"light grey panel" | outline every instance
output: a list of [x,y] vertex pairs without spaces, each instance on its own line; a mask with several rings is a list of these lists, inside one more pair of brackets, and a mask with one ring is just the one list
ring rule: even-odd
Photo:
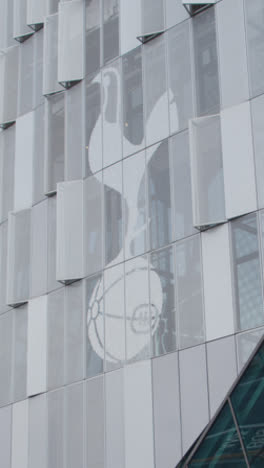
[[[134,258],[125,263],[125,290],[126,312],[126,360],[129,362],[149,358],[151,353],[151,337],[156,331],[159,319],[157,311],[151,300],[151,306],[149,303],[149,283],[148,256]],[[153,280],[153,270],[150,275]],[[155,296],[155,291],[152,295]],[[158,277],[154,274],[156,279]]]
[[47,296],[40,296],[29,301],[28,306],[28,341],[27,364],[27,392],[28,396],[36,395],[45,392],[47,389],[47,358],[48,354],[47,349]]
[[234,287],[234,292],[236,304],[237,322],[237,326],[238,330],[243,330],[259,326],[264,323],[262,287],[261,270],[259,246],[259,234],[256,214],[254,213],[246,216],[238,218],[231,223],[232,240]]
[[171,195],[171,172],[169,154],[168,140],[165,140],[161,143],[154,146],[146,150],[148,179],[148,206],[149,224],[150,234],[149,232],[150,250],[155,249],[170,243],[172,240],[172,218]]
[[105,435],[106,439],[105,442],[106,464],[106,468],[123,468],[125,465],[125,450],[124,427],[124,382],[123,369],[121,369],[105,374]]
[[32,193],[33,204],[34,204],[44,199],[44,116],[45,118],[44,109],[44,105],[41,105],[34,110],[34,132],[33,139],[34,137],[33,146],[33,195]]
[[264,71],[264,47],[263,43],[264,35],[263,23],[264,5],[262,0],[246,1],[244,2],[245,8],[247,40],[248,63],[250,82],[250,91],[251,97],[264,93],[264,84],[262,79]]
[[12,413],[12,406],[8,406],[0,409],[0,444],[1,462],[2,468],[11,468],[11,435]]
[[86,325],[85,330],[86,352],[86,376],[91,377],[103,372],[104,356],[104,316],[103,287],[103,279],[102,275],[97,275],[87,279],[85,282],[85,323]]
[[15,121],[17,116],[17,106],[18,84],[18,75],[19,53],[19,46],[15,46],[1,51],[0,56],[0,69],[1,73],[0,76],[2,93],[0,105],[0,123],[6,123]]
[[144,147],[145,135],[143,101],[143,81],[142,58],[142,48],[138,47],[122,57],[122,68],[123,78],[122,82],[123,100],[123,156],[135,153]]
[[142,10],[142,33],[147,35],[153,33],[163,31],[164,27],[164,11],[163,0],[156,0],[154,4],[152,0],[141,0]]
[[86,439],[85,443],[86,449],[86,468],[105,468],[104,451],[105,434],[104,427],[104,381],[102,376],[86,381]]
[[168,47],[169,87],[169,100],[170,122],[170,133],[174,133],[186,128],[188,125],[188,119],[192,117],[194,112],[193,105],[192,75],[191,64],[190,33],[190,21],[186,21],[169,30],[167,34]]
[[209,395],[211,418],[224,399],[229,389],[235,380],[237,373],[236,351],[235,346],[235,340],[234,336],[207,343],[208,382],[209,380]]
[[81,179],[84,175],[83,164],[84,166],[84,90],[84,81],[69,89],[65,95],[65,180],[70,180]]
[[175,301],[175,288],[174,255],[172,246],[151,254],[150,259],[150,270],[149,274],[150,280],[150,295],[151,311],[152,333],[152,355],[157,356],[176,350],[176,324]]
[[47,394],[38,395],[29,399],[29,435],[28,458],[28,468],[48,468],[47,463],[47,417],[48,413],[47,400]]
[[65,468],[84,468],[84,421],[85,417],[84,406],[84,385],[82,382],[72,386],[67,386],[65,390],[65,414],[66,418],[65,443],[65,457],[66,459]]
[[18,115],[22,115],[26,113],[31,111],[33,107],[33,71],[34,49],[34,39],[33,37],[26,41],[19,46],[19,64],[18,87]]
[[45,18],[44,29],[44,46],[43,55],[44,59],[43,68],[43,94],[46,95],[54,93],[62,90],[62,86],[58,82],[58,14],[54,14]]
[[1,199],[2,197],[1,206],[1,219],[7,219],[9,211],[13,210],[14,202],[14,183],[15,146],[15,126],[11,126],[11,127],[3,131],[0,135],[3,140],[2,145],[3,156],[2,169],[2,190]]
[[165,0],[166,20],[166,29],[167,29],[189,18],[189,15],[182,3],[182,0]]
[[103,230],[102,226],[103,216],[102,209],[103,211],[103,196],[102,173],[98,173],[97,175],[88,177],[84,182],[84,235],[85,265],[84,267],[86,276],[92,274],[102,269],[103,258],[103,254],[102,250],[103,246]]
[[145,152],[142,152],[124,160],[123,165],[123,186],[124,208],[125,240],[124,238],[125,258],[128,259],[146,252],[147,248],[147,224],[146,201],[146,173]]
[[178,321],[179,347],[184,348],[196,345],[202,343],[205,339],[204,313],[203,304],[202,266],[201,259],[201,245],[200,236],[197,235],[176,243],[176,265],[177,287],[177,307]]
[[28,468],[28,410],[29,400],[24,400],[14,404],[12,410],[12,468]]
[[86,25],[85,23],[86,31],[85,45],[86,65],[86,75],[93,73],[99,70],[100,66],[100,59],[101,37],[100,31],[101,19],[101,2],[97,0],[87,1],[89,0],[85,1],[86,17]]
[[120,3],[120,46],[121,48],[120,55],[123,55],[138,46],[138,42],[137,37],[141,35],[141,0],[134,0],[133,3],[129,0],[122,0]]
[[27,351],[28,315],[27,305],[25,305],[13,310],[14,318],[14,339],[13,354],[14,352],[12,369],[13,371],[13,381],[12,398],[14,401],[21,400],[25,399],[27,395]]
[[218,61],[216,37],[215,14],[214,8],[210,8],[205,11],[197,15],[193,19],[193,40],[194,56],[196,95],[196,114],[200,116],[208,114],[213,114],[219,112],[220,102],[219,80],[218,71]]
[[11,311],[0,317],[0,381],[0,406],[6,405],[10,402],[11,398],[11,380],[12,358],[12,351],[13,329],[13,312]]
[[148,146],[168,136],[169,132],[169,120],[168,97],[166,66],[166,59],[165,36],[162,35],[146,44],[143,49],[144,83],[145,115],[146,145]]
[[1,50],[6,48],[14,44],[13,41],[13,3],[8,0],[2,0],[1,4],[2,12],[0,20],[0,48]]
[[64,435],[64,426],[65,422],[64,415],[64,390],[62,389],[54,392],[50,392],[47,394],[48,404],[48,445],[47,464],[48,468],[65,468],[64,461],[64,441],[63,443]]
[[195,440],[208,422],[209,418],[208,398],[207,387],[207,375],[206,366],[205,345],[192,348],[179,352],[180,364],[180,386],[181,404],[182,426],[182,433],[183,451],[185,454],[186,451]]
[[1,223],[0,230],[0,313],[4,312],[8,309],[6,297],[6,292],[7,270],[7,239],[8,223],[6,222],[2,224]]
[[122,202],[122,167],[121,163],[114,164],[116,165],[111,166],[103,171],[104,197],[104,234],[105,256],[105,265],[116,263],[122,261],[124,257],[123,242],[123,225]]
[[263,156],[264,140],[264,122],[263,118],[264,106],[264,96],[262,95],[251,101],[252,130],[254,147],[254,154],[255,158],[257,194],[258,204],[260,208],[264,208],[264,184],[262,183],[264,175],[264,160]]
[[169,141],[169,148],[172,167],[172,171],[173,186],[172,191],[174,203],[173,205],[174,221],[174,230],[173,235],[175,240],[184,238],[197,232],[193,226],[192,205],[191,178],[190,164],[189,143],[188,132],[182,132],[174,136]]
[[59,93],[47,98],[45,104],[45,170],[45,192],[48,193],[56,191],[56,184],[59,182],[64,180],[64,93]]
[[33,31],[28,27],[27,22],[27,0],[13,0],[13,6],[14,4],[13,13],[13,37],[16,38],[23,40],[24,37],[28,35],[33,34]]
[[102,103],[101,88],[101,75],[99,72],[93,79],[89,78],[85,78],[85,151],[85,177],[102,169],[102,111],[101,107]]
[[64,385],[64,299],[64,288],[62,288],[48,295],[47,303],[48,311],[47,346],[47,381],[48,389],[55,388]]
[[49,15],[51,15],[57,13],[58,9],[58,6],[59,0],[47,0],[47,11]]
[[34,139],[34,112],[29,112],[26,114],[17,118],[16,125],[16,135],[15,142],[16,146],[15,155],[15,166],[14,201],[14,210],[16,211],[32,207],[33,183],[33,153],[34,145],[33,147]]
[[47,292],[47,252],[48,230],[47,226],[48,220],[48,199],[32,207],[31,216],[31,273],[30,296],[31,297],[39,296]]
[[61,286],[61,283],[56,281],[56,210],[57,212],[56,201],[57,203],[56,197],[51,197],[48,201],[48,252],[47,256],[48,268],[48,277],[47,282],[48,292],[49,292]]
[[154,429],[156,462],[156,468],[162,468],[175,466],[181,457],[181,432],[179,382],[178,353],[172,353],[163,357],[152,360],[153,384]]
[[120,264],[108,269],[104,271],[104,306],[105,328],[105,371],[109,371],[122,366],[125,359],[125,308],[124,285],[124,264]]
[[46,15],[47,5],[47,1],[39,0],[27,0],[27,24],[29,25],[38,26],[42,24],[43,24],[45,13]]
[[39,33],[34,35],[34,54],[33,77],[33,106],[34,110],[39,105],[44,103],[43,90],[43,73],[44,55],[43,51],[44,47],[44,31],[43,29],[37,32]]
[[250,357],[251,354],[254,350],[259,341],[263,336],[264,332],[264,328],[260,328],[242,333],[236,335],[237,348],[238,360],[238,371],[240,372]]
[[118,59],[102,70],[102,84],[104,100],[103,103],[103,166],[105,167],[121,159],[122,157],[122,123],[121,114],[122,110],[121,101],[121,61]]
[[77,381],[82,380],[84,376],[84,334],[83,330],[84,326],[84,313],[83,306],[84,282],[79,281],[65,288],[65,382],[66,384]]
[[103,0],[103,35],[104,39],[103,44],[103,52],[104,58],[103,62],[105,63],[111,60],[119,55],[119,8],[120,0]]

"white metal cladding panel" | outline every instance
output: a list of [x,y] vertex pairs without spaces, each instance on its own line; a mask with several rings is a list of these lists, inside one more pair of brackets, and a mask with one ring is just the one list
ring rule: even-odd
[[82,79],[84,76],[84,2],[81,0],[73,0],[75,1],[61,2],[59,4],[58,43],[58,82],[68,82]]
[[54,14],[45,18],[44,29],[44,44],[43,55],[44,53],[43,62],[43,94],[45,95],[54,93],[59,91],[63,88],[58,82],[58,14]]
[[0,115],[0,123],[2,124],[17,120],[16,119],[17,111],[18,79],[18,66],[19,62],[18,58],[19,46],[15,46],[1,51],[0,56],[0,88],[3,95],[1,96]]
[[256,190],[254,161],[250,109],[250,104],[247,102],[242,104],[223,110],[221,114],[222,145],[223,155],[224,187],[225,185],[226,215],[228,219],[242,215],[257,209]]
[[121,51],[121,55],[122,55],[137,47],[139,44],[137,38],[141,33],[141,0],[133,0],[133,2],[130,0],[121,0],[120,5],[120,35]]
[[12,406],[8,406],[0,409],[0,442],[1,464],[1,468],[11,468],[11,451],[12,435],[11,431],[12,423]]
[[124,369],[120,369],[115,371],[107,373],[105,377],[105,422],[106,438],[105,445],[107,465],[108,468],[124,468],[125,464],[125,450],[124,427]]
[[64,281],[82,278],[84,275],[83,228],[83,188],[84,184],[82,180],[67,182],[58,184],[57,201],[57,272],[56,276],[58,280]]
[[30,300],[28,306],[28,351],[27,374],[27,392],[28,396],[36,395],[45,391],[46,389],[46,366],[47,344],[47,295]]
[[30,259],[31,263],[30,290],[30,297],[39,296],[47,292],[47,273],[48,267],[47,263],[48,233],[48,200],[44,200],[44,201],[32,207],[31,214],[31,255]]
[[29,419],[28,423],[29,427],[28,455],[28,468],[46,468],[47,466],[47,407],[47,398],[46,393],[42,395],[38,395],[29,399]]
[[17,119],[15,129],[16,127],[15,160],[15,177],[14,200],[14,210],[18,211],[32,206],[33,186],[33,165],[34,121],[34,113],[30,112],[22,116]]
[[27,24],[29,25],[33,25],[40,24],[44,22],[44,18],[47,13],[46,10],[47,10],[46,6],[47,2],[47,0],[27,0]]
[[164,7],[163,0],[156,0],[153,3],[153,0],[141,0],[142,18],[142,35],[146,35],[162,31],[164,30]]
[[28,406],[29,400],[23,400],[13,405],[12,426],[12,468],[28,468]]
[[217,4],[216,9],[218,33],[218,45],[220,68],[220,74],[221,78],[220,82],[221,88],[222,108],[241,103],[249,98],[248,76],[246,50],[246,44],[244,20],[243,1],[239,0],[223,0]]
[[223,225],[207,231],[201,234],[202,242],[203,273],[204,287],[205,325],[206,323],[206,339],[211,340],[223,336],[234,333],[234,324],[231,279],[230,250],[228,224]]
[[16,38],[20,38],[24,36],[26,36],[33,33],[32,29],[27,25],[27,0],[13,0],[13,37]]

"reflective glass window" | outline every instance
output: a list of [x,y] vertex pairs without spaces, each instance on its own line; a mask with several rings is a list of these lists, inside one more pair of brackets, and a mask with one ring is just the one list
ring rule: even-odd
[[119,0],[103,0],[103,17],[104,21],[103,26],[103,35],[104,39],[103,44],[104,59],[104,63],[114,58],[119,55]]
[[86,351],[86,376],[91,377],[103,372],[104,354],[104,310],[103,287],[103,275],[96,275],[85,280],[85,322],[86,326],[85,329]]
[[85,168],[84,166],[85,176],[98,172],[102,167],[102,120],[101,97],[101,74],[99,73],[92,79],[86,79],[85,82]]
[[99,70],[100,66],[100,51],[101,43],[100,36],[101,27],[100,29],[101,21],[101,0],[85,0],[86,18],[86,38],[85,42],[86,66],[86,74],[94,73]]
[[247,38],[248,61],[250,84],[250,93],[252,97],[256,96],[264,92],[264,85],[262,77],[264,72],[264,5],[262,0],[256,0],[252,1],[244,1],[245,7],[246,24]]

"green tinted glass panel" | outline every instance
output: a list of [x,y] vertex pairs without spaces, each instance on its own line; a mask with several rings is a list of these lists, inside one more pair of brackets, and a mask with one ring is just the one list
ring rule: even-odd
[[205,438],[193,456],[188,464],[188,467],[203,468],[225,468],[238,467],[242,468],[247,466],[244,458],[242,449],[233,419],[228,403],[226,403],[207,434]]
[[232,403],[240,429],[250,465],[253,468],[264,467],[264,344],[261,346],[235,388],[231,396]]

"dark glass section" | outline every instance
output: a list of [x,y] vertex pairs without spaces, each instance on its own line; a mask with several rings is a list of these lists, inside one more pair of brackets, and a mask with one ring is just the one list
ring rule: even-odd
[[101,12],[100,5],[100,1],[96,0],[86,0],[86,57],[86,74],[88,75],[94,73],[100,69],[100,16]]
[[233,467],[237,466],[242,468],[247,466],[244,457],[239,438],[228,403],[225,404],[221,412],[210,429],[207,433],[205,438],[197,450],[188,464],[188,468],[206,468],[212,467],[216,468]]
[[248,54],[248,62],[250,86],[250,93],[252,97],[256,96],[264,92],[264,82],[263,78],[264,70],[264,4],[263,0],[249,0],[245,2],[246,30],[247,34],[246,34]]
[[104,18],[103,35],[104,39],[103,42],[104,60],[104,64],[111,60],[119,55],[119,0],[104,0]]
[[231,395],[231,399],[247,454],[251,468],[262,468],[264,465],[264,345],[262,345]]
[[218,113],[220,108],[220,100],[219,81],[217,47],[216,36],[215,13],[214,8],[209,8],[193,18],[193,40],[195,67],[196,99],[196,104],[197,116]]

